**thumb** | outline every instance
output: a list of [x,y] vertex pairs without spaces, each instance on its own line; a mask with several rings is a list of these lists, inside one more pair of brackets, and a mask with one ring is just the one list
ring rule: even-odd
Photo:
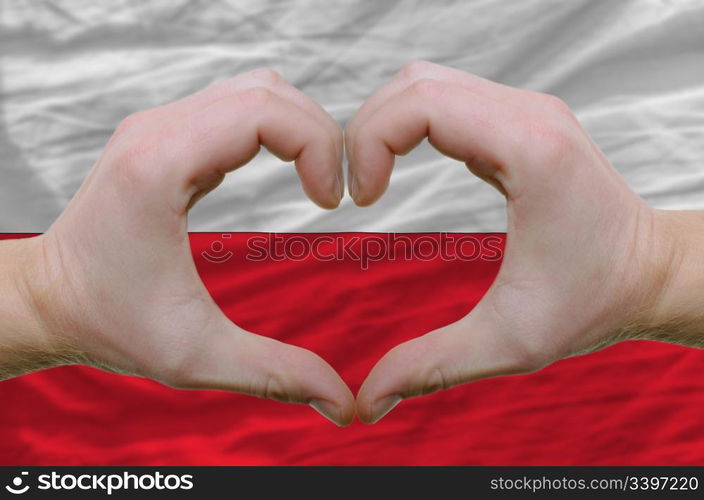
[[493,376],[523,373],[537,369],[540,365],[534,357],[528,354],[522,342],[515,341],[517,335],[505,328],[492,305],[483,300],[468,316],[454,323],[394,347],[375,365],[360,388],[357,397],[357,411],[360,419],[366,423],[376,423],[401,401],[408,398],[428,394],[472,381]]
[[220,321],[212,321],[215,325],[209,328],[199,346],[193,346],[194,352],[187,357],[188,361],[181,364],[177,372],[164,381],[169,385],[183,389],[212,389],[236,392],[279,401],[308,405],[336,424],[342,426],[350,424],[354,418],[355,407],[353,394],[334,369],[319,356],[308,350],[245,331],[223,317]]

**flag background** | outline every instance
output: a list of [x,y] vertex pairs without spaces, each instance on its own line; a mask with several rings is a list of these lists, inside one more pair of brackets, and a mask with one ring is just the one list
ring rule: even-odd
[[[178,391],[147,380],[108,374],[88,367],[61,367],[0,383],[3,411],[0,415],[0,464],[7,465],[302,465],[365,464],[466,465],[703,464],[704,436],[701,431],[704,381],[700,375],[704,351],[651,342],[640,341],[620,344],[594,354],[563,360],[535,374],[485,380],[403,403],[376,425],[368,426],[358,421],[346,428],[337,428],[308,408],[215,391]],[[220,233],[198,233],[190,235],[197,269],[215,299],[231,319],[244,328],[314,350],[326,359],[356,391],[373,364],[392,346],[464,316],[477,303],[497,273],[501,261],[384,260],[371,263],[366,271],[351,259],[320,262],[313,259],[253,262],[246,259],[248,233],[235,233],[224,239]],[[232,252],[231,259],[216,264],[203,257],[215,241],[224,242],[220,255]],[[351,233],[344,238],[374,236]]]
[[[260,66],[270,66],[322,104],[343,125],[365,99],[409,60],[421,58],[452,66],[507,84],[555,94],[567,102],[629,184],[653,206],[704,209],[704,7],[699,1],[612,0],[440,1],[363,2],[358,0],[249,1],[125,0],[111,2],[2,0],[0,8],[0,232],[44,232],[73,196],[118,122],[132,112],[174,100],[214,82]],[[403,404],[377,425],[337,429],[309,409],[225,393],[176,391],[147,380],[112,375],[83,367],[58,368],[0,383],[0,464],[700,464],[704,463],[702,351],[651,342],[629,342],[586,356],[564,360],[535,374],[482,381]],[[194,209],[189,222],[191,234],[195,261],[207,287],[228,316],[244,328],[313,349],[330,362],[355,391],[370,368],[393,345],[464,316],[475,305],[499,268],[500,262],[375,262],[364,272],[356,262],[248,262],[241,257],[251,231],[301,233],[346,231],[483,233],[505,231],[504,199],[454,161],[441,157],[425,143],[399,161],[387,195],[375,206],[361,210],[346,199],[337,211],[324,212],[304,198],[293,169],[266,153],[233,174]],[[234,258],[216,265],[201,258],[223,231],[234,232],[227,242]]]

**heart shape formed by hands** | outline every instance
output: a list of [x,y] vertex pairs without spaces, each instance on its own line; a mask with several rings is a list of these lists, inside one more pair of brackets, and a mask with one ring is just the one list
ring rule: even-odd
[[[660,216],[630,190],[565,106],[554,97],[508,87],[446,67],[422,62],[410,64],[362,106],[343,134],[336,122],[316,103],[268,69],[247,73],[165,106],[131,115],[120,125],[77,195],[47,233],[33,240],[27,252],[35,257],[31,288],[36,314],[45,331],[44,357],[54,364],[82,362],[114,371],[151,377],[173,387],[221,389],[310,405],[340,426],[352,422],[356,411],[364,422],[375,422],[401,400],[484,377],[532,371],[558,359],[627,337],[655,321],[648,315],[663,278],[660,265],[667,250],[657,244]],[[508,237],[503,266],[486,296],[466,318],[394,348],[376,364],[355,398],[338,374],[315,353],[242,330],[227,319],[211,298],[195,270],[187,233],[187,211],[203,196],[216,187],[228,172],[249,162],[263,145],[284,161],[294,160],[306,194],[321,207],[336,208],[343,194],[342,158],[344,141],[349,159],[350,193],[358,205],[369,205],[381,196],[389,181],[394,155],[406,153],[426,137],[443,154],[466,163],[470,171],[495,186],[508,200]]]

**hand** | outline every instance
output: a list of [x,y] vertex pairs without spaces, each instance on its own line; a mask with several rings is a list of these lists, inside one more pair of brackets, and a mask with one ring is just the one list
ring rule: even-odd
[[[506,197],[508,216],[507,243],[501,270],[485,296],[469,315],[450,325],[393,348],[375,366],[358,392],[357,411],[363,421],[373,424],[401,400],[491,376],[530,372],[567,356],[586,352],[629,338],[644,337],[669,320],[658,311],[675,309],[668,290],[677,288],[672,271],[679,261],[671,230],[683,216],[653,210],[626,185],[562,101],[554,97],[503,86],[463,72],[420,61],[409,65],[365,103],[344,131],[350,168],[349,191],[358,205],[370,205],[382,195],[388,183],[395,156],[410,152],[425,136],[441,153],[465,163],[471,172],[496,187]],[[656,335],[660,339],[701,345],[701,337],[661,329]]]
[[284,161],[294,160],[305,191],[311,199],[324,208],[336,208],[342,195],[342,135],[339,126],[323,109],[269,70],[259,70],[240,76],[173,103],[128,117],[119,127],[75,198],[45,235],[24,241],[22,251],[32,270],[21,289],[26,289],[43,338],[26,349],[19,371],[26,371],[34,355],[36,367],[81,362],[117,372],[141,375],[177,388],[226,390],[295,403],[309,404],[341,426],[350,423],[354,415],[354,398],[345,383],[327,363],[309,351],[244,331],[229,321],[213,301],[196,272],[187,235],[187,212],[195,203],[223,180],[225,174],[247,163],[259,152],[260,143]]

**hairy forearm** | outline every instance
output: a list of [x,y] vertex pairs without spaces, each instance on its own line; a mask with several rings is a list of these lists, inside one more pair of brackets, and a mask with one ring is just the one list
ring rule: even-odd
[[0,380],[56,365],[66,353],[54,336],[49,333],[41,320],[41,315],[35,304],[32,279],[35,279],[37,266],[41,258],[36,238],[30,239],[6,240],[0,242],[0,317]]
[[674,211],[656,210],[660,248],[665,248],[664,256],[666,260],[661,288],[657,294],[657,299],[651,310],[646,313],[648,320],[640,325],[635,325],[636,331],[632,332],[633,337],[672,342],[704,349],[704,211]]

